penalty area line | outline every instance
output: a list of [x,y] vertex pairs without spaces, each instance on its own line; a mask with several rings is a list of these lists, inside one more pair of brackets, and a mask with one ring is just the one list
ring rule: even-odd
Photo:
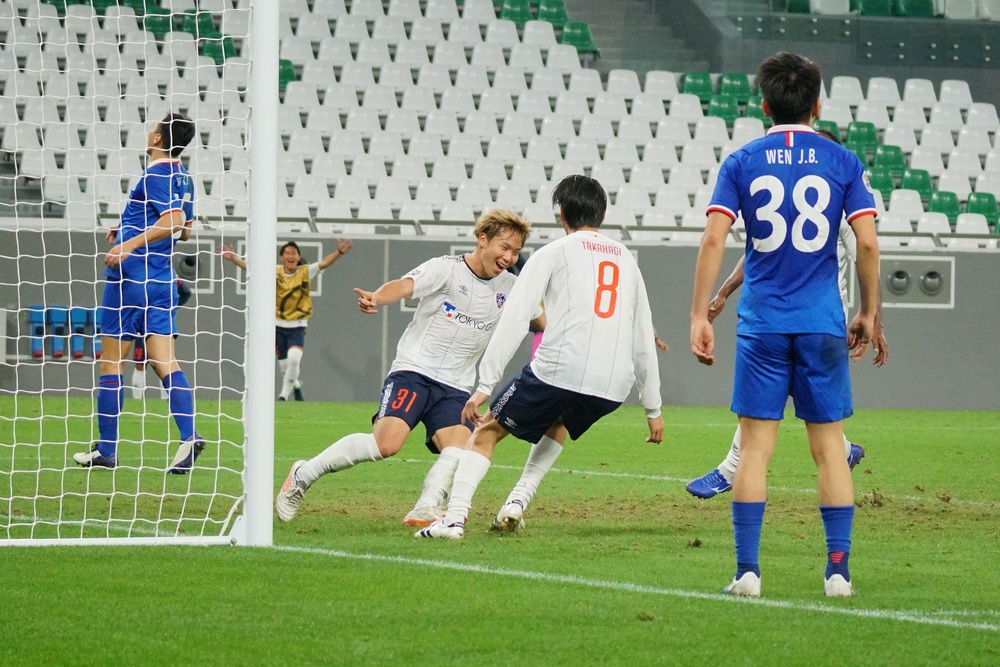
[[[1000,631],[1000,625],[991,623],[962,621],[941,617],[942,612],[930,613],[916,611],[839,607],[814,603],[800,603],[762,598],[747,598],[714,593],[656,587],[626,582],[609,581],[569,575],[491,567],[481,565],[369,553],[356,553],[330,549],[279,545],[271,547],[277,551],[318,555],[351,560],[385,563],[434,568],[475,574],[479,574],[622,592],[711,601],[733,604],[743,604],[778,609],[886,620],[924,625],[938,626],[994,632]],[[992,610],[986,610],[983,615],[992,614]]]

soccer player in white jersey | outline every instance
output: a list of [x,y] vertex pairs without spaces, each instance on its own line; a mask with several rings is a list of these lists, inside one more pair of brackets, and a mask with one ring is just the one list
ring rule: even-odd
[[[796,416],[805,422],[810,449],[818,470],[817,493],[828,555],[823,592],[828,596],[854,595],[849,569],[854,507],[853,481],[843,451],[843,420],[853,414],[847,348],[859,359],[874,334],[878,287],[878,245],[875,233],[875,203],[858,157],[816,134],[810,123],[819,115],[820,71],[815,63],[787,51],[767,59],[758,69],[757,80],[763,95],[763,108],[775,123],[766,135],[733,152],[721,166],[697,260],[691,312],[691,350],[701,363],[714,364],[714,333],[708,314],[711,290],[717,278],[731,224],[742,214],[747,229],[745,279],[739,304],[732,409],[741,419],[741,456],[734,481],[732,511],[737,572],[724,593],[759,597],[761,590],[759,547],[767,496],[767,473],[788,395],[793,396]],[[843,215],[856,233],[860,310],[847,327],[838,288],[837,236]]]
[[[360,463],[378,461],[398,453],[415,425],[424,422],[428,449],[441,454],[427,475],[419,501],[404,520],[404,525],[425,526],[441,515],[438,510],[458,463],[458,457],[472,430],[463,423],[462,412],[476,378],[476,365],[491,337],[517,278],[505,269],[516,261],[530,230],[530,225],[514,212],[497,208],[482,214],[473,231],[478,244],[471,254],[431,258],[399,279],[388,282],[372,292],[355,288],[362,313],[375,314],[378,308],[409,298],[420,299],[412,320],[398,342],[397,355],[384,382],[379,410],[373,418],[373,432],[347,435],[310,460],[295,461],[276,499],[276,511],[281,521],[290,521],[295,515],[307,489],[325,474],[345,470]],[[531,314],[540,328],[545,325],[538,301]]]
[[[740,454],[741,431],[737,425],[730,449],[726,457],[715,469],[689,482],[684,488],[693,496],[708,499],[731,490],[735,476]],[[843,222],[840,226],[838,240],[839,290],[846,320],[848,316],[848,272],[857,259],[857,239],[850,225]],[[727,299],[742,285],[744,257],[741,256],[729,277],[725,281],[709,304],[708,320],[712,323],[725,307]],[[877,367],[883,366],[888,358],[888,346],[882,325],[881,293],[876,313],[875,336],[872,341],[875,353],[873,364]],[[848,440],[845,435],[844,440],[845,455],[850,469],[854,468],[866,454],[863,447]],[[838,137],[819,129],[816,133],[840,145]]]
[[[479,387],[467,403],[462,416],[478,424],[459,460],[445,517],[416,533],[414,537],[461,539],[474,492],[488,470],[496,444],[510,433],[532,444],[549,438],[562,445],[567,434],[576,440],[601,418],[615,410],[627,397],[634,383],[638,387],[649,430],[648,442],[661,442],[663,429],[654,333],[646,289],[634,257],[624,245],[598,232],[608,204],[605,191],[596,180],[576,174],[561,181],[552,192],[552,203],[560,208],[560,218],[567,236],[536,250],[523,269],[481,363]],[[491,406],[491,419],[483,420],[478,411],[490,396],[527,330],[531,314],[539,302],[545,303],[547,327],[535,357],[500,391]]]

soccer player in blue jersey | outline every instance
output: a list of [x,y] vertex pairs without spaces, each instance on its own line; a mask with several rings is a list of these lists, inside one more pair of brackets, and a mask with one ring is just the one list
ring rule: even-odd
[[118,229],[107,236],[114,245],[104,258],[106,282],[100,314],[102,337],[101,371],[97,400],[99,439],[90,451],[74,454],[73,458],[80,466],[114,468],[117,464],[118,423],[124,399],[123,364],[135,340],[144,337],[148,359],[168,393],[169,410],[179,430],[181,443],[168,469],[169,473],[182,474],[189,472],[205,444],[194,428],[193,392],[176,359],[173,337],[177,330],[175,320],[177,301],[176,278],[171,263],[175,233],[179,235],[193,223],[193,185],[191,177],[177,158],[195,135],[195,123],[181,114],[171,113],[158,122],[149,133],[147,141],[148,166],[131,192]]
[[[703,364],[714,364],[714,334],[708,313],[711,290],[717,279],[730,227],[741,212],[747,229],[743,293],[739,303],[732,410],[739,416],[743,449],[734,482],[732,510],[737,563],[735,576],[724,592],[737,595],[760,596],[759,544],[767,495],[766,476],[788,395],[793,397],[797,417],[805,421],[811,452],[818,469],[818,500],[827,540],[828,559],[823,590],[829,597],[854,595],[848,567],[854,508],[853,485],[843,447],[843,420],[853,413],[846,348],[861,356],[874,333],[878,283],[878,248],[874,224],[875,204],[858,157],[815,133],[810,124],[819,114],[820,72],[817,64],[787,51],[767,59],[757,71],[765,111],[775,123],[765,136],[734,152],[722,163],[697,261],[691,317],[691,350]],[[857,238],[857,268],[861,303],[859,312],[846,328],[838,288],[837,236],[843,215]]]

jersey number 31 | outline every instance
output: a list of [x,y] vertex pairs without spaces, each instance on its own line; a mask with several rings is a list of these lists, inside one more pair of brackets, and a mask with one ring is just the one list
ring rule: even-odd
[[[791,234],[792,244],[796,250],[805,253],[816,252],[825,246],[830,232],[830,223],[824,213],[831,200],[830,186],[826,180],[817,175],[807,175],[796,181],[792,191],[792,202],[798,214],[792,223]],[[784,201],[785,193],[783,183],[777,177],[766,175],[754,179],[750,185],[751,197],[764,189],[770,194],[770,198],[766,204],[757,209],[756,214],[757,219],[772,224],[771,233],[765,237],[752,237],[754,249],[759,252],[771,252],[777,250],[784,242],[788,234],[788,223],[779,211]],[[816,226],[816,236],[810,240],[804,237],[804,228],[807,220]],[[816,203],[811,205],[806,198],[806,193],[810,190],[816,191]]]

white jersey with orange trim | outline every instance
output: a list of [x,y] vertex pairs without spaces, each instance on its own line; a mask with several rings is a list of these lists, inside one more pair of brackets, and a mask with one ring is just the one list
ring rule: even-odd
[[526,332],[534,308],[544,300],[547,324],[542,341],[531,364],[532,370],[540,380],[553,386],[618,402],[624,401],[635,383],[648,418],[659,416],[661,406],[660,387],[651,314],[643,278],[633,255],[624,245],[597,232],[588,230],[574,232],[535,251],[524,267],[481,363],[479,391],[489,395],[500,380],[506,366]]

